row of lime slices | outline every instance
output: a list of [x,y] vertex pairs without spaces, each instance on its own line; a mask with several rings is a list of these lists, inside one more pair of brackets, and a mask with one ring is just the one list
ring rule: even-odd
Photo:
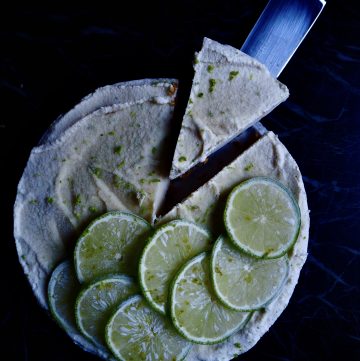
[[[228,198],[224,214],[224,222],[227,235],[219,237],[215,243],[209,231],[198,225],[184,220],[171,221],[155,230],[144,220],[137,216],[122,212],[110,212],[92,222],[78,240],[75,250],[75,272],[71,275],[71,263],[65,262],[54,271],[49,284],[49,301],[52,312],[65,329],[70,327],[74,304],[77,328],[94,344],[104,350],[108,347],[117,358],[124,361],[137,360],[180,360],[185,357],[192,343],[211,344],[221,342],[245,325],[253,311],[264,307],[280,292],[289,272],[287,253],[297,239],[300,227],[300,213],[298,205],[289,191],[282,185],[271,179],[259,177],[244,182],[233,189]],[[78,281],[84,286],[78,295],[76,285]],[[135,281],[137,275],[140,287]]]

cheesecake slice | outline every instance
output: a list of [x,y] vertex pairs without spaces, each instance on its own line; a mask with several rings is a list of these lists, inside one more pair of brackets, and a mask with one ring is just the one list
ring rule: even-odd
[[[134,94],[134,88],[121,89],[122,96],[118,98],[119,90],[116,85],[112,90],[108,88],[104,95],[117,99],[115,104],[101,107],[107,100],[101,97],[84,109],[85,115],[77,120],[73,115],[57,125],[41,145],[33,149],[19,185],[14,211],[14,233],[19,258],[36,296],[43,307],[47,308],[46,295],[46,285],[48,277],[53,268],[72,248],[72,243],[82,229],[93,219],[109,210],[121,210],[137,214],[152,222],[160,204],[165,196],[169,182],[167,169],[163,161],[163,155],[168,146],[167,139],[171,129],[177,84],[176,80],[162,79],[152,85],[147,83]],[[58,135],[55,139],[52,134]]]
[[231,190],[242,181],[257,176],[265,176],[278,180],[291,190],[300,207],[301,215],[301,227],[299,236],[293,248],[287,256],[289,260],[289,272],[284,287],[276,298],[261,311],[256,311],[246,326],[223,343],[216,345],[198,345],[192,348],[187,358],[188,361],[209,360],[207,361],[229,360],[236,354],[241,354],[252,348],[276,320],[286,307],[297,283],[300,271],[306,259],[309,233],[309,213],[306,195],[300,171],[295,161],[285,147],[273,132],[268,132],[208,182],[186,198],[183,202],[178,204],[160,220],[160,224],[175,219],[182,219],[199,223],[209,228],[216,237],[225,231],[223,224],[223,215],[226,198]]
[[242,52],[230,46],[224,45],[209,39],[205,38],[200,52],[196,55],[194,68],[195,72],[190,96],[183,120],[173,159],[170,178],[173,179],[181,175],[198,163],[204,161],[211,154],[270,112],[288,97],[289,93],[287,87],[274,78],[263,64]]

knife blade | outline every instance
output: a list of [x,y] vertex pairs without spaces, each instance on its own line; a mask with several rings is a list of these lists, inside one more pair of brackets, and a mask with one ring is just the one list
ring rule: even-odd
[[312,27],[326,4],[325,0],[270,0],[251,31],[241,49],[244,52],[266,65],[273,76],[278,77]]

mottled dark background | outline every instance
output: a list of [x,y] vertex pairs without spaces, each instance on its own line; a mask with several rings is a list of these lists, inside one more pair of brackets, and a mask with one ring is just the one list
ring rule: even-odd
[[[239,48],[266,3],[266,0],[206,1],[177,1],[125,2],[131,7],[118,10],[100,1],[93,5],[66,7],[63,2],[53,2],[52,7],[0,5],[0,120],[1,194],[0,303],[0,329],[1,359],[30,361],[97,360],[74,345],[40,307],[34,297],[18,263],[12,232],[12,209],[17,185],[30,151],[53,120],[60,114],[67,111],[84,96],[99,86],[120,81],[148,77],[175,77],[180,79],[185,95],[191,80],[193,51],[200,48],[203,35]],[[277,133],[298,162],[303,174],[311,211],[311,229],[308,260],[302,272],[299,283],[287,309],[254,349],[239,358],[244,361],[263,360],[360,360],[360,96],[360,17],[353,1],[329,1],[316,24],[280,77],[291,91],[290,99],[274,111],[263,123]]]

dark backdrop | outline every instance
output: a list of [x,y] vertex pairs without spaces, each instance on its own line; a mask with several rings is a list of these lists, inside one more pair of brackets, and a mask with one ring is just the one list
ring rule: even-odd
[[[0,14],[0,117],[1,197],[0,300],[0,338],[2,359],[30,361],[61,360],[97,360],[73,344],[40,307],[34,297],[18,263],[12,232],[12,210],[17,185],[30,151],[53,120],[76,104],[82,97],[100,86],[120,81],[148,77],[175,77],[180,79],[185,98],[192,78],[193,51],[200,48],[203,35],[239,48],[264,7],[266,0],[182,1],[152,1],[144,5],[130,1],[119,10],[102,2],[92,5],[67,7],[61,2],[48,6],[19,6],[7,9],[2,3]],[[359,14],[354,2],[330,0],[316,24],[280,77],[291,91],[291,98],[275,110],[263,123],[277,133],[298,162],[303,174],[311,211],[311,229],[308,260],[302,272],[299,283],[288,307],[271,329],[251,351],[239,358],[245,361],[262,360],[360,360],[360,281],[360,120],[359,73],[360,37]]]

